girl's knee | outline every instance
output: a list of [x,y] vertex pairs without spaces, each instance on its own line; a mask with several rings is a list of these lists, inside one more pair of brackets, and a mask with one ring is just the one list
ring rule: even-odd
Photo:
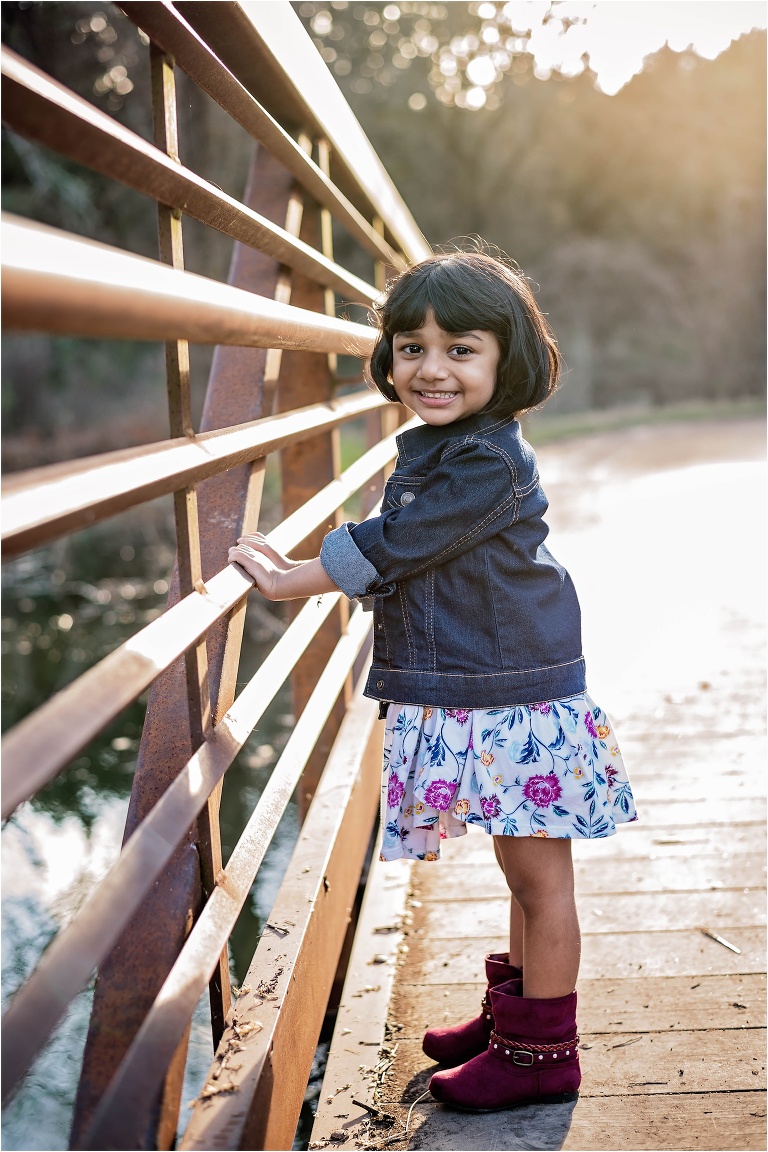
[[509,890],[521,906],[524,912],[536,912],[544,906],[552,906],[563,901],[572,901],[574,894],[573,871],[569,841],[544,840],[531,838],[505,838],[501,845],[495,837],[494,844],[497,857],[503,869]]

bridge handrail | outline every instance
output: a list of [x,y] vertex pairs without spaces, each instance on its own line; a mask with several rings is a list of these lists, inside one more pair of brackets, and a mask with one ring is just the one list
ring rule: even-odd
[[[234,671],[250,579],[234,565],[202,578],[195,486],[247,464],[258,478],[270,453],[283,452],[285,519],[269,536],[275,547],[288,553],[338,519],[344,502],[363,489],[363,512],[371,508],[370,490],[392,464],[399,415],[373,391],[326,397],[315,368],[302,395],[286,376],[284,411],[195,433],[191,420],[187,342],[267,350],[263,386],[275,386],[283,352],[328,355],[326,379],[335,380],[335,354],[367,356],[375,339],[373,328],[336,317],[334,294],[365,307],[374,302],[389,269],[400,269],[431,251],[289,5],[158,2],[121,5],[150,40],[155,144],[142,139],[9,50],[2,50],[4,120],[17,132],[158,201],[160,262],[20,218],[4,217],[4,326],[20,331],[166,342],[170,439],[23,472],[4,482],[4,558],[10,558],[162,495],[174,494],[179,560],[178,599],[160,616],[17,724],[3,739],[3,816],[37,793],[137,697],[184,659],[192,753],[125,841],[122,854],[67,927],[58,934],[4,1015],[3,1096],[17,1084],[74,996],[107,960],[194,827],[205,902],[133,1041],[127,1042],[98,1105],[73,1136],[78,1146],[101,1147],[118,1140],[146,1140],[150,1098],[161,1090],[160,1124],[175,1126],[179,1092],[166,1077],[206,983],[210,983],[214,1045],[237,1029],[239,1007],[230,1011],[226,943],[292,792],[328,748],[327,733],[338,733],[306,822],[320,837],[311,852],[298,844],[302,882],[285,879],[276,907],[299,900],[300,939],[290,942],[282,1005],[250,1053],[255,1057],[236,1112],[214,1137],[196,1108],[188,1139],[205,1130],[207,1147],[227,1147],[244,1124],[271,1134],[266,1139],[290,1142],[378,805],[380,741],[374,725],[375,708],[350,683],[359,672],[372,621],[358,609],[347,619],[344,597],[334,593],[304,606],[236,700]],[[284,228],[180,163],[172,68],[177,64],[296,179]],[[289,675],[298,694],[296,727],[225,868],[218,848],[217,790],[229,766]],[[276,262],[274,297],[184,271],[180,221],[187,214]],[[293,476],[298,450],[335,435],[347,421],[375,416],[381,422],[377,442],[346,470]],[[330,214],[376,262],[371,284],[334,260]],[[217,713],[211,714],[205,642],[227,621]],[[298,1012],[292,976],[309,970],[313,940],[323,955],[312,958],[313,997]],[[272,1101],[265,1077],[267,1050],[291,1083],[282,1100]],[[317,240],[301,238],[302,188],[320,207]],[[271,962],[268,940],[261,939],[251,970]],[[259,494],[242,519],[243,531],[257,522]],[[220,1052],[210,1075],[217,1078],[226,1061]]]

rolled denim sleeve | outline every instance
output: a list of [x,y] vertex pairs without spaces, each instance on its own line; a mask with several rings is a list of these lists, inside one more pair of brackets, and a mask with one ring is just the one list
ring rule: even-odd
[[320,561],[326,573],[349,599],[356,599],[364,597],[372,586],[381,581],[378,571],[357,546],[350,533],[351,522],[347,522],[332,531],[324,538],[320,555]]
[[505,452],[485,443],[461,442],[421,479],[410,501],[351,527],[349,533],[355,548],[376,574],[376,584],[369,584],[367,591],[384,593],[386,586],[413,575],[431,565],[441,564],[474,548],[511,525],[519,516],[525,492],[517,488],[514,465]]

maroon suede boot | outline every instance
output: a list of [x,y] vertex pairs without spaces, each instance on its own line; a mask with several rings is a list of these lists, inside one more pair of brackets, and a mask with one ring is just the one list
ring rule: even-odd
[[489,994],[491,989],[503,983],[518,981],[517,992],[510,990],[510,994],[522,995],[522,970],[508,964],[508,953],[487,955],[485,959],[486,973],[488,983],[479,1016],[464,1024],[429,1029],[423,1039],[423,1050],[427,1056],[448,1068],[463,1063],[487,1049],[494,1022]]
[[450,1107],[471,1112],[493,1112],[533,1103],[557,1103],[575,1099],[581,1081],[576,1022],[576,993],[553,999],[530,999],[515,994],[515,980],[489,991],[495,1023],[487,1050],[460,1067],[434,1073],[429,1085],[432,1097]]

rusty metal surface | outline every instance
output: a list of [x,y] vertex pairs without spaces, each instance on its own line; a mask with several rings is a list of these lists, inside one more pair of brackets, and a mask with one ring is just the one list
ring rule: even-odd
[[290,1148],[336,965],[341,950],[378,801],[381,766],[381,731],[374,704],[362,697],[360,684],[342,725],[317,792],[272,911],[270,925],[262,937],[244,983],[243,992],[230,1014],[229,1026],[180,1144],[182,1149]]
[[177,161],[171,163],[162,151],[74,94],[8,50],[3,50],[3,120],[18,132],[32,138],[54,150],[181,211],[243,243],[253,246],[354,298],[370,302],[376,295],[376,288],[295,239],[283,229],[239,202]]
[[[97,983],[73,1125],[73,1141],[76,1147],[90,1122],[96,1106],[177,958],[179,925],[186,924],[187,912],[198,915],[201,901],[199,853],[192,830],[167,866],[162,887],[155,889],[134,917],[107,961],[102,965]],[[193,755],[186,712],[186,688],[183,664],[175,663],[155,682],[149,700],[126,827],[126,837],[137,827]],[[225,567],[229,547],[241,529],[258,515],[258,501],[247,502],[253,495],[252,467],[247,463],[202,483],[198,491],[203,579]],[[264,388],[265,353],[239,349],[219,349],[214,357],[203,416],[203,430],[249,421],[272,411],[272,398]],[[246,201],[274,220],[284,220],[292,179],[264,153],[257,151],[252,165]],[[271,296],[277,285],[278,265],[253,250],[236,246],[229,279]],[[219,692],[228,633],[226,621],[213,626],[208,637],[209,671],[213,711],[230,703]],[[161,1103],[150,1094],[141,1101],[134,1118],[139,1148],[157,1142]],[[159,923],[165,926],[166,937],[155,947],[151,947]],[[184,867],[189,855],[194,856],[194,871]]]
[[[174,60],[150,43],[150,72],[155,144],[175,162],[180,164]],[[196,486],[192,485],[174,493],[179,595],[185,597],[203,585]],[[166,373],[170,435],[194,437],[191,400],[189,348],[187,340],[166,343]],[[212,725],[206,639],[202,639],[187,650],[184,655],[190,735],[193,748],[201,745]],[[222,858],[219,816],[221,790],[218,784],[210,793],[196,821],[203,901],[207,899],[215,887],[216,878],[222,867]],[[182,217],[180,210],[158,202],[158,234],[160,259],[176,268],[184,268]],[[228,951],[225,945],[209,983],[209,995],[213,1044],[218,1045],[231,1001]],[[174,1132],[183,1081],[183,1063],[180,1057],[181,1075],[167,1074],[161,1109],[161,1124],[172,1124]],[[186,1052],[189,1030],[180,1040],[180,1050]]]
[[327,139],[333,148],[332,166],[335,182],[362,211],[381,216],[393,241],[412,262],[432,255],[431,249],[299,19],[288,3],[237,3],[191,0],[174,5],[248,91],[283,123]]
[[[72,757],[185,650],[216,621],[243,601],[252,584],[238,568],[230,565],[207,582],[204,591],[197,591],[178,603],[24,719],[3,737],[3,819],[49,781]],[[339,477],[284,521],[268,537],[279,551],[290,552],[343,503],[392,460],[397,447],[393,436],[375,445]]]
[[364,356],[372,343],[371,328],[318,314],[304,313],[265,297],[189,272],[168,268],[158,262],[3,214],[3,326],[8,329],[42,331],[92,337],[161,341],[184,339],[203,344],[232,344],[258,348],[289,347]]
[[121,450],[10,475],[3,484],[2,513],[3,546],[5,559],[146,501],[266,455],[296,441],[312,437],[321,431],[381,407],[386,401],[377,393],[363,390],[327,404],[319,404],[234,427],[201,434],[193,440],[182,438]]
[[338,592],[309,602],[287,630],[206,741],[177,776],[127,842],[125,848],[89,899],[47,948],[34,972],[13,998],[3,1020],[3,1099],[26,1071],[67,1006],[117,940],[121,932],[167,864],[174,851],[286,679],[294,665],[340,597]]
[[[296,178],[303,188],[330,211],[359,243],[376,258],[399,268],[404,267],[404,261],[334,184],[323,170],[312,161],[283,127],[264,109],[211,51],[208,46],[172,5],[151,0],[147,3],[125,3],[121,7],[155,43],[173,56],[176,63],[238,123]],[[219,5],[219,19],[223,15]]]
[[215,889],[198,918],[187,941],[130,1048],[101,1101],[83,1144],[89,1148],[133,1147],[141,1129],[136,1120],[137,1108],[162,1076],[209,978],[216,957],[227,941],[303,769],[371,624],[370,615],[358,609],[351,619],[349,629],[339,641],[289,739]]
[[[290,516],[322,487],[334,481],[340,474],[340,445],[338,433],[331,429],[298,445],[289,445],[281,451],[281,488],[283,517]],[[333,400],[335,385],[328,357],[314,354],[309,356],[287,351],[283,353],[278,390],[278,405],[281,410],[289,410],[308,401],[327,402]],[[310,649],[298,663],[291,677],[294,715],[299,716],[348,620],[347,600],[343,600],[315,639]],[[349,684],[333,710],[305,770],[298,795],[300,816],[305,814],[344,713],[351,689]],[[322,288],[301,275],[293,274],[291,302],[304,309],[321,313],[330,304]],[[296,558],[312,558],[319,554],[322,540],[329,528],[341,523],[341,512],[334,509],[325,522],[320,524],[305,539]],[[322,212],[315,204],[304,203],[300,234],[307,243],[317,246],[322,242]],[[296,605],[289,605],[289,612],[296,612]]]

